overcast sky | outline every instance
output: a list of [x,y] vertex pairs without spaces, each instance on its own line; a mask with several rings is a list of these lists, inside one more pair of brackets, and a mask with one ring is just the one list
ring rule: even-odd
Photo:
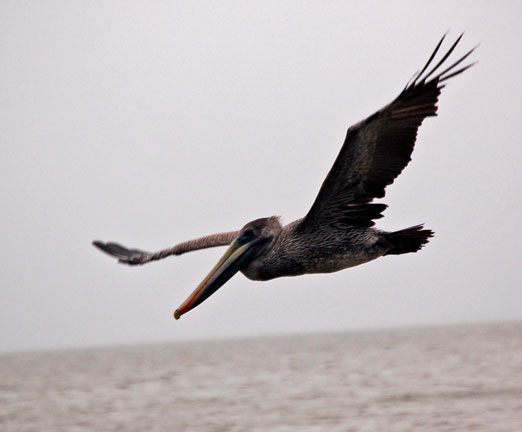
[[[0,130],[1,257],[0,351],[317,331],[477,321],[522,319],[521,161],[522,75],[521,3],[517,1],[401,2],[241,2],[58,1],[22,2],[13,0],[0,3]],[[201,251],[135,268],[120,265],[91,246],[93,239],[118,241],[125,245],[154,251],[205,234],[238,229],[255,218],[280,214],[287,223],[306,214],[341,145],[347,128],[391,101],[426,60],[440,38],[449,29],[448,44],[463,31],[467,32],[455,56],[480,43],[472,58],[480,63],[448,84],[440,98],[438,119],[428,119],[421,127],[411,164],[388,190],[384,202],[390,206],[378,226],[392,231],[423,222],[437,234],[421,253],[387,257],[339,273],[253,282],[238,274],[214,296],[176,322],[171,315],[223,254],[223,248]]]

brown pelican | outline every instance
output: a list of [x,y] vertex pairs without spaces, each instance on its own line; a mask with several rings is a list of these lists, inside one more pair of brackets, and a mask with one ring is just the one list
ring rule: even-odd
[[230,245],[224,255],[203,281],[174,313],[176,319],[204,301],[240,270],[248,279],[264,281],[283,276],[294,276],[310,273],[329,273],[362,264],[382,256],[418,252],[427,242],[434,232],[419,225],[393,232],[387,232],[373,228],[375,219],[380,219],[387,205],[371,201],[385,196],[385,190],[403,170],[410,160],[419,126],[427,116],[436,116],[438,97],[447,80],[463,72],[474,64],[458,67],[475,49],[468,52],[452,64],[439,71],[461,39],[462,34],[432,68],[428,70],[440,48],[444,37],[439,42],[423,68],[415,74],[395,100],[366,119],[350,127],[343,145],[314,202],[306,216],[282,227],[278,217],[272,216],[251,221],[238,231],[215,234],[182,243],[167,249],[152,253],[126,248],[116,243],[92,242],[95,246],[126,264],[133,265],[142,264],[199,249]]

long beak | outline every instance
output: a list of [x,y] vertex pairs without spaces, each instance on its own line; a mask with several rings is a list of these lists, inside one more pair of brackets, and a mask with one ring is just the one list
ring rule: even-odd
[[185,301],[174,313],[174,318],[177,320],[184,314],[200,304],[215,292],[230,279],[233,275],[239,271],[243,264],[254,258],[259,250],[267,239],[263,237],[257,237],[246,243],[239,238],[232,243],[223,256],[202,282]]

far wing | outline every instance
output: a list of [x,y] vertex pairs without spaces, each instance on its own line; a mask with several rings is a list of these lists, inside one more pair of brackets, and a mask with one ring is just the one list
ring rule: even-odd
[[129,249],[117,243],[111,242],[106,243],[99,241],[93,241],[92,244],[105,253],[118,259],[118,262],[131,265],[139,265],[165,258],[172,255],[180,255],[187,252],[201,249],[228,245],[239,235],[239,231],[234,231],[222,233],[214,234],[178,244],[170,248],[151,253],[136,249]]
[[451,54],[462,37],[461,35],[442,58],[430,71],[426,72],[442,44],[444,36],[440,41],[424,67],[412,80],[394,101],[365,120],[350,127],[340,152],[324,182],[312,207],[301,223],[300,229],[314,229],[321,224],[338,222],[358,226],[373,226],[372,220],[381,217],[380,213],[386,206],[382,204],[368,204],[375,198],[382,198],[385,194],[385,187],[393,182],[410,161],[416,138],[418,128],[426,117],[436,116],[438,98],[446,80],[463,72],[474,64],[455,69],[473,52],[474,48],[441,72],[437,71]]

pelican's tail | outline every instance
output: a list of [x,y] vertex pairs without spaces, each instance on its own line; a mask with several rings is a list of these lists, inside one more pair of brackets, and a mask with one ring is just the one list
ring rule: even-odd
[[434,232],[428,229],[423,229],[423,225],[418,225],[401,230],[389,233],[386,234],[386,239],[391,247],[384,255],[397,254],[395,255],[416,252],[421,249],[424,245],[428,243],[430,237],[433,237]]

